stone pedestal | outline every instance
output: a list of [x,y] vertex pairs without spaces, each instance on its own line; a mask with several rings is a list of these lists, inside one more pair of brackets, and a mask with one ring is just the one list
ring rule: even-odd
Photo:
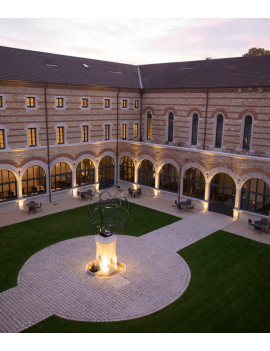
[[117,266],[116,245],[117,239],[116,235],[112,235],[108,237],[104,237],[100,235],[96,235],[95,239],[96,245],[96,256],[95,265],[96,265],[101,269],[101,273],[104,277],[104,275],[109,275],[116,271],[117,271]]

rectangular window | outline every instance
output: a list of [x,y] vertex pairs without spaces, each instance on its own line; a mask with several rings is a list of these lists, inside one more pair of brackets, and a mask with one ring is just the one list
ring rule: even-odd
[[138,124],[134,124],[134,138],[137,138],[138,136]]
[[27,107],[31,108],[35,107],[35,98],[33,97],[27,97]]
[[122,100],[122,108],[127,108],[127,100]]
[[63,98],[56,98],[56,104],[57,108],[63,108]]
[[64,144],[64,127],[57,127],[57,140],[58,144]]
[[110,108],[110,99],[105,99],[104,102],[104,107],[106,108]]
[[122,140],[126,140],[126,124],[122,124]]
[[139,108],[139,100],[135,100],[134,104],[134,108]]
[[84,108],[88,108],[88,99],[82,99],[82,107]]
[[4,135],[4,131],[2,128],[0,131],[0,149],[5,149],[5,144]]
[[82,141],[84,142],[88,142],[88,126],[83,126],[82,129]]
[[110,125],[105,125],[105,140],[109,140],[110,138]]
[[29,145],[31,147],[36,146],[36,128],[30,128],[28,129]]
[[3,100],[1,95],[0,98],[0,107],[3,107],[3,101],[2,103]]

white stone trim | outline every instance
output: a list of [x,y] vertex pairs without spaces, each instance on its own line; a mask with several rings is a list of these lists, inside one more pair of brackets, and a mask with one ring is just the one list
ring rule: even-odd
[[[113,141],[114,139],[112,137],[112,130],[113,126],[112,122],[105,122],[102,124],[103,132],[103,137],[102,142]],[[110,128],[109,139],[105,139],[105,125],[110,125]]]
[[[84,123],[81,123],[80,127],[81,139],[80,144],[87,144],[91,143],[91,137],[90,132],[91,128],[91,124],[87,122],[82,122]],[[88,141],[86,142],[85,143],[82,139],[82,128],[83,126],[87,126],[88,128]]]
[[[132,125],[131,123],[132,127],[132,136],[133,140],[139,140],[140,138],[140,121],[133,121]],[[134,125],[137,124],[138,124],[138,135],[135,139],[134,134]]]
[[[91,98],[89,97],[80,97],[79,101],[80,99],[80,109],[83,110],[90,110],[91,108],[90,104]],[[82,101],[83,99],[87,99],[88,101],[88,107],[82,107]]]
[[0,170],[4,170],[5,169],[10,171],[13,172],[17,181],[18,182],[22,174],[22,172],[20,176],[18,173],[18,172],[20,169],[21,168],[16,168],[16,167],[10,164],[0,164]]
[[[120,109],[123,110],[129,110],[130,100],[131,99],[125,98],[121,98],[120,101]],[[127,107],[126,108],[122,107],[122,101],[125,100],[127,101]]]
[[125,151],[124,151],[120,153],[119,156],[119,166],[121,163],[121,159],[125,156],[127,156],[131,158],[134,163],[135,166],[135,159],[133,155],[129,152]]
[[235,183],[236,187],[236,189],[239,188],[238,181],[237,183],[237,178],[241,178],[239,176],[229,169],[225,167],[218,167],[209,171],[209,173],[208,178],[206,175],[206,179],[210,180],[209,181],[210,184],[211,182],[211,181],[216,174],[221,172],[226,173],[232,177]]
[[9,131],[9,129],[2,125],[0,125],[0,129],[3,129],[4,131],[4,139],[5,147],[4,149],[0,149],[0,152],[5,152],[11,149],[10,148],[8,145],[8,139],[7,134]]
[[250,113],[245,113],[242,117],[241,126],[240,137],[240,141],[239,148],[236,148],[237,151],[242,151],[243,147],[244,128],[245,124],[245,119],[247,116],[251,116],[252,118],[252,124],[251,135],[250,144],[250,148],[249,152],[254,152],[254,150],[252,150],[253,137],[254,125],[257,121],[256,122],[254,116]]
[[[102,106],[103,110],[112,110],[112,105],[113,99],[110,97],[105,97],[102,99],[103,103]],[[107,99],[110,100],[110,107],[108,108],[106,108],[104,104],[105,104],[105,100]]]
[[1,93],[0,95],[2,98],[2,107],[0,107],[0,111],[3,110],[4,110],[8,107],[7,106],[5,101],[7,97],[6,95]]
[[48,196],[49,192],[49,169],[47,164],[42,161],[38,160],[33,160],[28,162],[24,165],[24,166],[20,168],[21,172],[21,184],[22,182],[22,178],[24,173],[27,169],[28,168],[32,166],[39,166],[44,170],[46,178],[46,192],[42,194],[38,195],[41,196],[43,196],[47,194]]
[[165,127],[165,137],[164,141],[166,142],[168,141],[168,137],[169,121],[169,114],[172,113],[173,113],[174,117],[173,128],[173,140],[172,142],[176,141],[175,140],[175,118],[176,118],[175,114],[173,110],[168,110],[165,116],[164,117],[166,122]]
[[[218,151],[224,148],[224,139],[225,121],[226,121],[224,113],[220,112],[217,112],[214,117],[213,120],[213,130],[212,145],[209,146],[213,148],[213,150]],[[217,121],[217,117],[220,115],[224,116],[223,117],[223,124],[222,137],[222,141],[220,149],[215,147],[216,139],[216,135]]]
[[[24,130],[26,131],[27,137],[27,143],[25,147],[27,149],[33,149],[31,148],[41,147],[41,144],[39,142],[39,126],[36,124],[29,124],[31,125],[27,125],[27,126]],[[36,130],[36,146],[29,146],[29,138],[28,129],[30,129],[31,128],[35,128]]]
[[[144,135],[144,140],[146,141],[150,141],[154,140],[153,135],[153,121],[155,117],[152,110],[151,109],[147,109],[145,112],[145,119],[144,117],[145,122]],[[147,116],[148,112],[151,112],[152,114],[151,131],[152,129],[151,138],[152,139],[147,139]]]
[[[50,171],[52,172],[53,167],[58,163],[60,162],[64,162],[68,163],[71,168],[72,173],[74,169],[74,164],[73,166],[74,161],[67,157],[59,157],[53,161],[50,165]],[[52,175],[51,173],[50,176]]]
[[179,166],[180,166],[177,162],[172,159],[168,158],[166,158],[162,159],[158,164],[157,171],[157,173],[159,173],[164,164],[172,164],[176,169],[179,176]]
[[[134,99],[133,100],[133,107],[132,105],[133,110],[140,110],[141,104],[141,99],[136,98]],[[138,102],[138,106],[139,107],[135,108],[135,100],[139,101]]]
[[93,163],[95,168],[99,167],[98,166],[98,163],[95,161],[97,160],[93,155],[89,154],[86,153],[86,154],[81,155],[78,159],[73,162],[73,163],[75,162],[74,168],[76,172],[77,171],[77,167],[80,162],[84,159],[90,159]]
[[241,184],[239,181],[239,186],[240,186],[242,190],[242,188],[245,182],[252,178],[257,178],[263,180],[270,188],[270,179],[266,176],[260,173],[256,172],[252,172],[247,174],[246,174],[241,177]]
[[[199,141],[200,127],[200,123],[201,117],[199,113],[195,110],[192,112],[191,113],[189,119],[189,133],[188,146],[189,144],[191,148],[197,148],[202,145],[201,144]],[[192,143],[192,133],[193,121],[193,117],[196,113],[198,116],[198,123],[197,140],[197,144],[195,145],[191,145]]]
[[[68,128],[65,123],[60,123],[56,124],[55,128],[54,126],[56,137],[56,141],[54,145],[57,146],[61,146],[68,145],[67,138],[67,130]],[[64,143],[62,144],[58,144],[57,132],[57,128],[60,127],[64,127]]]
[[[54,96],[54,104],[55,102],[54,106],[55,110],[65,110],[67,108],[66,104],[67,98],[64,96]],[[63,107],[57,107],[56,104],[56,99],[58,98],[62,98],[63,100]]]
[[[39,97],[37,95],[27,94],[29,95],[25,95],[24,100],[25,98],[25,103],[24,107],[28,113],[29,112],[34,110],[38,110],[38,109],[40,106],[38,104]],[[27,107],[27,98],[35,98],[35,107]]]
[[99,164],[101,161],[105,156],[109,156],[113,158],[114,164],[114,178],[115,182],[117,179],[116,177],[117,173],[116,160],[116,156],[113,152],[109,151],[105,151],[107,152],[103,152],[97,159],[96,162],[98,164],[97,171],[97,176],[96,183],[99,183]]
[[143,161],[144,159],[148,160],[152,162],[155,169],[155,174],[158,167],[155,160],[149,155],[141,155],[138,159],[137,161],[138,169],[142,160]]
[[[120,132],[121,138],[119,139],[124,140],[128,140],[129,138],[129,125],[128,121],[122,121],[120,125]],[[122,139],[122,125],[125,124],[126,124],[126,139]]]

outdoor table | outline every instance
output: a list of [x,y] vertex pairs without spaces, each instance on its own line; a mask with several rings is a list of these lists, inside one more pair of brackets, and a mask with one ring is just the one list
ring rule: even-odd
[[265,227],[269,226],[268,225],[268,222],[261,222],[261,220],[257,221],[254,221],[254,223],[255,225],[260,227],[264,229],[265,232]]
[[179,202],[178,205],[181,205],[183,208],[185,212],[186,210],[186,208],[190,205],[185,201],[183,202]]
[[26,206],[29,207],[35,207],[41,205],[39,203],[33,202],[29,202],[31,203],[27,203]]

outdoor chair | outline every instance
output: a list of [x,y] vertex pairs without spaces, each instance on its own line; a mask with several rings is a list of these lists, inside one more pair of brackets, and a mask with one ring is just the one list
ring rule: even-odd
[[186,201],[187,205],[191,205],[191,200],[189,199]]
[[133,190],[130,188],[128,188],[128,192],[131,197],[133,196]]
[[35,213],[36,211],[36,207],[32,206],[34,207],[29,207],[29,216],[30,214],[31,211]]
[[183,209],[182,205],[178,204],[177,205],[177,209],[179,210],[183,210]]
[[81,192],[79,191],[77,192],[78,196],[81,196]]
[[188,210],[191,210],[193,214],[194,209],[194,205],[191,206],[190,207],[189,205]]
[[42,204],[41,202],[39,206],[36,206],[36,209],[40,209],[42,213]]
[[80,194],[82,200],[86,199],[86,195],[84,194]]
[[252,220],[250,219],[248,219],[248,224],[249,228],[252,227]]
[[253,223],[250,224],[250,226],[255,230],[253,231],[257,231],[261,232],[261,227],[258,226]]
[[177,200],[175,200],[175,204],[177,207]]
[[141,194],[141,188],[138,188],[137,191],[137,195],[140,196]]

